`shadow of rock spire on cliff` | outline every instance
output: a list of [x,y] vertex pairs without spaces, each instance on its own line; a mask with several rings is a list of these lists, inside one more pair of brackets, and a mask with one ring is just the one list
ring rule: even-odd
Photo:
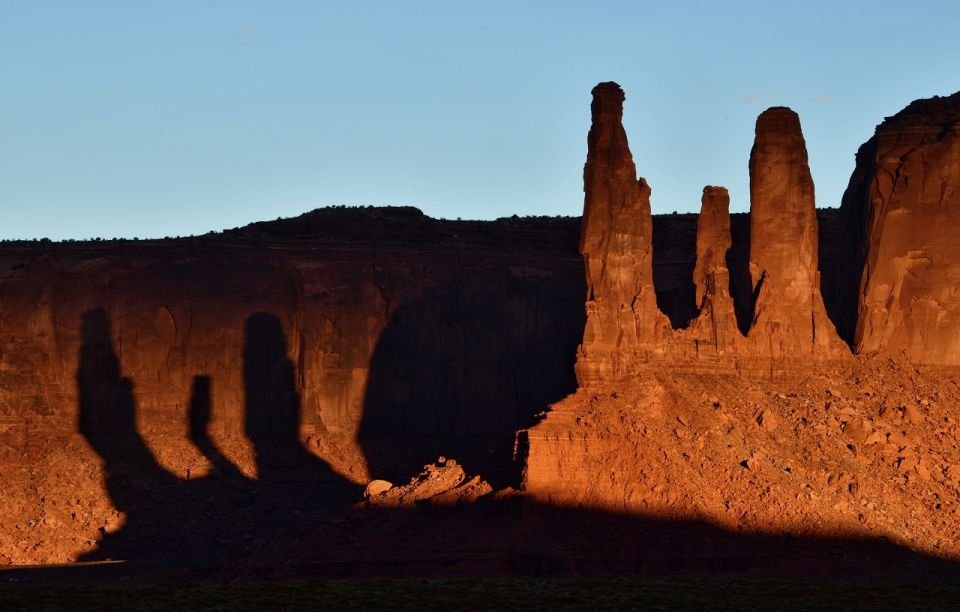
[[82,320],[83,341],[77,375],[79,405],[79,431],[104,462],[106,491],[118,514],[117,520],[104,531],[97,549],[80,560],[118,559],[207,563],[244,549],[248,551],[315,526],[358,499],[360,491],[300,445],[298,434],[300,408],[293,367],[286,355],[286,342],[280,319],[269,313],[256,313],[247,319],[244,352],[245,430],[255,450],[257,478],[248,477],[221,452],[208,435],[213,381],[204,375],[195,376],[186,422],[190,440],[213,467],[204,476],[184,480],[166,471],[157,461],[137,429],[135,392],[128,378],[124,378],[113,344],[113,331],[105,309],[86,311]]

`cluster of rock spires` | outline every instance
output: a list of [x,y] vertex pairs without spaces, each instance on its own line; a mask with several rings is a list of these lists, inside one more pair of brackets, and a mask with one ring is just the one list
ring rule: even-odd
[[744,259],[742,234],[732,232],[728,193],[723,187],[705,186],[696,229],[696,262],[691,274],[698,312],[684,326],[671,311],[669,321],[654,298],[649,184],[637,176],[621,123],[623,91],[613,82],[594,88],[581,243],[587,278],[586,327],[577,358],[578,391],[552,406],[541,421],[517,435],[525,495],[545,505],[603,508],[624,515],[646,515],[711,522],[739,532],[772,530],[784,533],[863,534],[898,539],[914,549],[956,558],[960,509],[952,506],[960,491],[960,457],[958,417],[956,368],[960,361],[960,250],[953,236],[960,230],[960,94],[916,102],[884,123],[858,153],[856,169],[841,206],[838,256],[819,258],[820,236],[807,154],[797,113],[778,106],[759,115],[750,162],[749,256]]
[[[814,189],[798,114],[785,107],[769,108],[758,117],[750,164],[750,295],[733,295],[726,255],[731,246],[729,196],[723,187],[705,186],[697,230],[697,259],[693,277],[699,314],[684,329],[674,329],[657,306],[653,285],[650,187],[644,178],[638,178],[622,124],[624,93],[617,83],[607,82],[593,89],[592,119],[584,177],[585,202],[580,249],[585,261],[587,285],[587,321],[576,369],[581,386],[591,386],[602,380],[619,380],[651,364],[674,366],[707,361],[712,365],[785,372],[807,365],[841,362],[851,355],[825,308],[818,268],[818,234]],[[843,201],[845,259],[834,294],[841,334],[856,352],[901,352],[916,362],[938,365],[960,365],[960,248],[951,240],[960,221],[960,163],[960,93],[950,97],[919,101],[878,127],[877,135],[860,149],[856,170]]]

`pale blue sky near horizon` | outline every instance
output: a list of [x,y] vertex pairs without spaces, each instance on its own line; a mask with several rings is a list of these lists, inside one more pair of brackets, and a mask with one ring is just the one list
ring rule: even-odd
[[354,2],[217,0],[150,2],[138,0],[0,0],[0,238],[156,237],[196,234],[302,213],[326,205],[414,205],[433,217],[484,219],[513,215],[580,215],[583,177],[591,88],[600,81],[616,80],[626,90],[625,124],[639,175],[650,181],[654,213],[697,211],[704,184],[728,186],[733,211],[749,210],[747,165],[756,116],[768,106],[789,105],[801,115],[819,206],[837,206],[853,168],[854,154],[880,121],[915,99],[960,91],[960,3],[924,1],[686,2]]

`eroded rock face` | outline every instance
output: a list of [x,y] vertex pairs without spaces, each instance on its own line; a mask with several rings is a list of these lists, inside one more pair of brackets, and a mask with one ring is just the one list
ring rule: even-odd
[[851,236],[838,288],[841,304],[851,305],[842,315],[844,331],[858,353],[878,352],[903,353],[914,362],[939,365],[960,365],[960,161],[960,92],[947,97],[918,100],[878,126],[874,136],[858,150],[857,165],[841,204],[845,234]]
[[602,83],[593,89],[592,124],[588,138],[588,154],[584,172],[585,198],[580,247],[585,262],[587,286],[587,321],[577,367],[578,379],[582,385],[620,375],[633,352],[657,350],[670,324],[657,308],[653,284],[652,251],[652,221],[649,201],[651,190],[644,178],[638,179],[622,123],[624,93],[616,83]]
[[827,317],[820,292],[818,269],[818,232],[813,183],[808,166],[806,149],[798,115],[786,107],[773,107],[762,113],[756,122],[756,137],[750,160],[751,219],[750,273],[755,297],[754,318],[749,334],[753,352],[776,359],[792,359],[838,352],[842,350],[833,325]]

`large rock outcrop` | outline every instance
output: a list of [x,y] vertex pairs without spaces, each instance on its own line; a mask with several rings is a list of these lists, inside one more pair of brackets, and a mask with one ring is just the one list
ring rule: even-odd
[[[667,330],[662,352],[650,351],[648,359],[634,361],[630,374],[586,387],[553,406],[543,421],[518,434],[518,454],[524,462],[524,490],[547,506],[600,508],[623,515],[646,515],[674,521],[692,517],[737,530],[772,530],[793,535],[881,534],[937,555],[955,549],[960,523],[946,516],[944,500],[954,499],[960,481],[956,385],[953,379],[895,360],[854,360],[828,318],[820,287],[821,258],[814,190],[799,120],[795,112],[778,106],[759,115],[750,163],[751,200],[749,249],[732,235],[725,191],[707,187],[697,225],[696,262],[692,275],[699,314],[686,328]],[[847,219],[861,220],[863,280],[856,347],[861,350],[885,341],[915,361],[952,359],[956,354],[960,300],[960,247],[949,242],[957,228],[960,161],[957,126],[960,93],[955,100],[930,101],[914,110],[922,117],[900,116],[887,121],[858,157],[858,170],[844,203]],[[736,293],[738,317],[750,316],[731,337],[732,293]]]
[[751,352],[777,360],[819,358],[844,352],[834,327],[827,317],[821,294],[818,270],[818,232],[813,181],[809,170],[806,149],[798,115],[786,107],[773,107],[763,112],[757,119],[755,141],[750,158],[751,224],[750,271],[755,299],[753,321],[749,332]]
[[670,324],[658,309],[653,283],[652,222],[649,197],[652,190],[643,178],[638,179],[622,121],[624,93],[618,84],[607,82],[594,87],[591,107],[592,123],[588,138],[588,154],[584,172],[585,198],[580,247],[586,269],[587,291],[587,320],[577,364],[578,381],[585,386],[601,379],[620,378],[637,356],[660,350]]
[[837,287],[843,332],[858,353],[885,352],[904,355],[918,363],[949,366],[960,365],[960,215],[960,91],[954,95],[915,101],[901,112],[884,120],[857,153],[857,165],[842,201],[843,233],[850,237]]

